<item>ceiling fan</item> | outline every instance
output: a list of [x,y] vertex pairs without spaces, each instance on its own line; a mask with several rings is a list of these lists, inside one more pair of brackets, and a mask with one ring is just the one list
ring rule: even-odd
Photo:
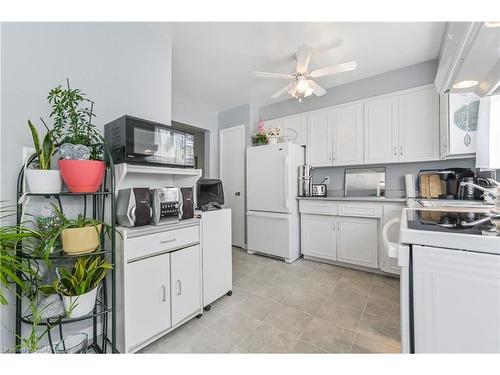
[[352,61],[323,68],[308,72],[308,67],[310,60],[312,48],[303,44],[294,55],[297,61],[296,68],[296,72],[292,74],[273,73],[257,71],[255,73],[256,77],[269,78],[280,78],[294,81],[289,83],[270,97],[277,98],[287,92],[292,96],[296,98],[301,102],[303,98],[307,97],[314,93],[317,96],[323,96],[327,91],[311,79],[353,70],[357,67],[356,61]]

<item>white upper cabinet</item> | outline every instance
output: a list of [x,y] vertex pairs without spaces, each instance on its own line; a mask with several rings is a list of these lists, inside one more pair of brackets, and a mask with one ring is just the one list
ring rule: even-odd
[[281,119],[281,126],[283,133],[285,141],[290,141],[293,143],[300,145],[305,145],[307,137],[306,136],[306,114],[298,114],[300,115],[286,117]]
[[324,110],[322,111],[312,112],[308,114],[307,123],[307,137],[306,158],[306,162],[314,167],[327,166],[331,166],[333,161],[332,142],[332,130],[331,123],[329,120],[329,110]]
[[399,160],[403,162],[408,162],[434,160],[439,160],[439,98],[434,86],[422,89],[399,96],[399,104],[398,108],[399,116]]
[[364,160],[363,143],[363,104],[355,104],[338,107],[331,112],[330,115],[332,129],[333,161],[333,165],[346,165],[363,164]]
[[390,96],[366,101],[364,105],[365,150],[365,163],[382,163],[398,161],[398,100],[397,96]]

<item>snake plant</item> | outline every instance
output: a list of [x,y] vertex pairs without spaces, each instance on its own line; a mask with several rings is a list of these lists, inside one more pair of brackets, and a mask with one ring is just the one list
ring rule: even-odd
[[49,130],[45,136],[41,144],[37,128],[33,124],[29,119],[28,124],[30,128],[37,157],[39,164],[39,170],[49,170],[52,156],[56,153],[56,147],[52,138],[52,134]]

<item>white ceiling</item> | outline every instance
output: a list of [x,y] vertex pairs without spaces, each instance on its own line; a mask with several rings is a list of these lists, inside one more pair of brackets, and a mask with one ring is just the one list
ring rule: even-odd
[[171,37],[173,42],[173,95],[180,93],[190,98],[204,102],[219,111],[249,103],[261,105],[288,99],[287,95],[274,100],[269,97],[287,82],[279,79],[254,78],[253,72],[257,70],[273,72],[294,73],[295,63],[293,55],[299,45],[304,44],[310,45],[315,51],[311,57],[310,70],[355,59],[359,64],[355,71],[316,79],[319,84],[327,88],[436,58],[438,54],[445,24],[428,22],[414,23],[232,23],[215,22],[207,23],[179,22],[154,24],[162,33]]

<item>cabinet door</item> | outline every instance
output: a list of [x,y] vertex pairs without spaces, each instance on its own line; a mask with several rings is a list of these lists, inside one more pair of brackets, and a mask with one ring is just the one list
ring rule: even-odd
[[125,315],[126,337],[126,346],[128,350],[142,343],[156,335],[166,330],[171,327],[170,310],[170,303],[169,254],[162,254],[130,263],[126,265],[125,296]]
[[500,257],[497,255],[413,245],[413,285],[415,353],[500,353]]
[[333,130],[333,165],[348,165],[363,164],[364,160],[363,127],[363,104],[356,104],[337,108],[331,112],[331,122]]
[[324,110],[324,111],[313,112],[308,114],[306,158],[308,163],[315,167],[332,165],[332,134],[331,125],[329,119],[329,111]]
[[399,160],[407,162],[433,160],[439,160],[439,97],[434,87],[430,87],[403,95],[399,97]]
[[174,326],[190,315],[201,310],[201,282],[200,273],[201,271],[200,250],[198,245],[176,251],[171,253],[171,304],[172,326]]
[[343,262],[374,268],[378,268],[378,244],[377,223],[376,219],[336,217],[337,227],[337,260]]
[[[383,243],[382,238],[382,234],[380,233],[379,239],[380,245],[379,243],[380,252],[379,250],[380,267],[382,271],[395,274],[400,274],[400,268],[397,263],[397,258],[392,258],[388,256],[387,251]],[[383,210],[383,216],[380,231],[388,221],[394,218],[400,218],[403,207],[398,205],[384,205]],[[400,229],[399,225],[395,224],[389,229],[388,233],[388,237],[389,241],[395,243],[399,243],[399,233]]]
[[375,163],[394,162],[398,161],[398,114],[398,98],[395,96],[371,100],[364,103],[364,120],[365,150],[364,155],[366,163]]
[[299,114],[301,115],[287,117],[282,119],[281,124],[282,129],[285,140],[300,145],[306,145],[306,126],[305,122],[306,114]]
[[333,216],[301,214],[301,250],[302,254],[331,260],[336,260],[336,246],[334,221]]

